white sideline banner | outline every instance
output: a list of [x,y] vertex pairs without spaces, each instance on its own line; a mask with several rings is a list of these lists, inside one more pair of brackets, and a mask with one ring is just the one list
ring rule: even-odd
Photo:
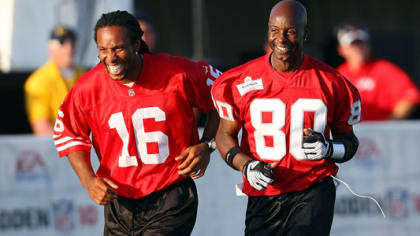
[[335,213],[331,235],[340,236],[418,236],[420,231],[420,123],[413,121],[403,121],[405,122],[363,123],[355,127],[355,132],[360,141],[360,145],[355,157],[350,161],[341,165],[337,177],[347,182],[354,191],[361,195],[370,195],[378,201],[386,214],[386,218],[383,217],[375,203],[370,199],[354,197],[343,184],[338,184],[335,209]]
[[[79,180],[66,159],[59,159],[51,138],[39,138],[29,135],[25,136],[0,136],[0,235],[14,236],[31,235],[47,236],[74,235],[101,235],[103,231],[103,207],[96,204],[90,199],[86,190],[82,188]],[[99,162],[93,160],[94,167]]]
[[[35,137],[31,135],[0,136],[0,236],[91,236],[102,235],[104,222],[103,207],[96,204],[90,199],[88,193],[81,185],[69,162],[66,158],[59,158],[52,139]],[[199,211],[195,227],[192,235],[209,236],[220,235],[243,235],[245,216],[246,197],[237,198],[234,185],[241,181],[241,175],[228,167],[217,152],[214,152],[205,177],[196,181],[199,197]],[[93,151],[91,159],[95,170],[98,166],[98,160]]]
[[[354,130],[360,141],[359,149],[354,159],[341,165],[337,177],[347,182],[356,193],[371,196],[378,200],[386,213],[385,220],[373,201],[352,195],[342,183],[338,185],[334,220],[331,235],[338,236],[410,236],[419,235],[420,229],[420,122],[388,122],[384,123],[366,123],[357,125]],[[0,236],[18,236],[103,235],[103,207],[93,203],[86,190],[82,186],[67,160],[58,156],[52,140],[28,135],[19,135],[15,136],[0,136]],[[194,236],[217,236],[243,235],[245,224],[246,197],[235,196],[235,184],[241,183],[241,174],[233,170],[224,163],[218,152],[214,152],[211,157],[211,161],[204,177],[196,181],[199,197],[199,207],[196,225],[192,234]],[[95,168],[98,164],[96,156],[92,155],[92,161]]]

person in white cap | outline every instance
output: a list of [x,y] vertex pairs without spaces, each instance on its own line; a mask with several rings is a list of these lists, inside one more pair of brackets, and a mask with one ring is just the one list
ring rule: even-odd
[[337,35],[338,45],[337,50],[339,55],[345,59],[344,63],[338,66],[337,70],[353,83],[359,91],[362,103],[362,121],[392,120],[396,120],[409,118],[416,109],[420,101],[420,93],[416,85],[412,82],[410,78],[401,68],[389,61],[384,59],[375,58],[372,53],[371,42],[370,36],[367,30],[356,25],[351,24],[347,24],[337,28]]

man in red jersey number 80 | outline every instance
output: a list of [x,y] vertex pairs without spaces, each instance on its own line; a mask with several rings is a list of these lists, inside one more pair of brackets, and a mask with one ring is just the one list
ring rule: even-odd
[[[272,9],[268,23],[268,44],[272,49],[266,55],[234,68],[224,73],[215,83],[212,88],[212,95],[221,118],[216,138],[217,147],[229,166],[242,172],[244,181],[243,192],[248,196],[245,235],[311,235],[318,236],[329,235],[333,217],[335,197],[335,187],[331,175],[337,175],[338,168],[336,164],[350,160],[357,150],[358,140],[353,132],[352,126],[360,121],[360,98],[357,89],[335,70],[327,65],[303,53],[303,43],[309,36],[306,10],[301,3],[291,0],[279,1]],[[237,135],[242,127],[242,138],[240,146]]]

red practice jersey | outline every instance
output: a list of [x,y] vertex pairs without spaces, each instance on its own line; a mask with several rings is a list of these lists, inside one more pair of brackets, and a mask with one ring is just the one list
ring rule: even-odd
[[363,121],[372,120],[385,120],[390,117],[396,104],[400,101],[405,100],[415,103],[420,103],[420,93],[416,85],[411,80],[407,74],[397,66],[386,60],[380,59],[374,59],[366,63],[365,62],[357,73],[350,70],[348,63],[344,63],[337,68],[339,72],[345,76],[348,80],[354,84],[360,93],[363,108],[362,113]]
[[197,107],[206,112],[214,108],[210,92],[211,85],[220,72],[204,62],[195,63],[186,59],[165,54],[145,54],[141,73],[133,86],[129,87],[111,79],[108,75],[103,65],[99,64],[83,76],[71,90],[61,106],[55,126],[54,139],[59,155],[65,156],[72,152],[82,150],[89,153],[92,145],[100,160],[100,165],[97,171],[96,176],[109,178],[119,185],[117,195],[132,198],[140,198],[167,187],[172,184],[185,178],[179,175],[177,167],[180,163],[173,159],[189,146],[198,143],[198,131],[192,108]]
[[275,170],[275,178],[274,185],[269,185],[265,190],[259,191],[255,189],[244,179],[244,186],[242,191],[249,196],[276,195],[288,192],[302,190],[330,175],[335,175],[339,168],[332,162],[323,159],[315,161],[307,159],[302,149],[303,129],[309,128],[322,133],[328,138],[331,130],[338,133],[347,133],[352,129],[352,125],[360,121],[360,98],[356,88],[332,68],[306,55],[299,69],[286,78],[272,68],[269,62],[270,58],[270,52],[264,56],[232,69],[222,75],[215,83],[212,89],[212,95],[218,111],[221,118],[241,123],[242,127],[241,150],[252,158],[270,163],[279,161],[279,165]]

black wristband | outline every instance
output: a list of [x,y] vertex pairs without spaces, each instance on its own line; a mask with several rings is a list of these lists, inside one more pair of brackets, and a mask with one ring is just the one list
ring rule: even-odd
[[235,146],[233,147],[226,153],[225,158],[226,163],[232,168],[236,170],[237,170],[233,165],[233,160],[234,158],[237,153],[241,152],[241,150],[239,146]]

